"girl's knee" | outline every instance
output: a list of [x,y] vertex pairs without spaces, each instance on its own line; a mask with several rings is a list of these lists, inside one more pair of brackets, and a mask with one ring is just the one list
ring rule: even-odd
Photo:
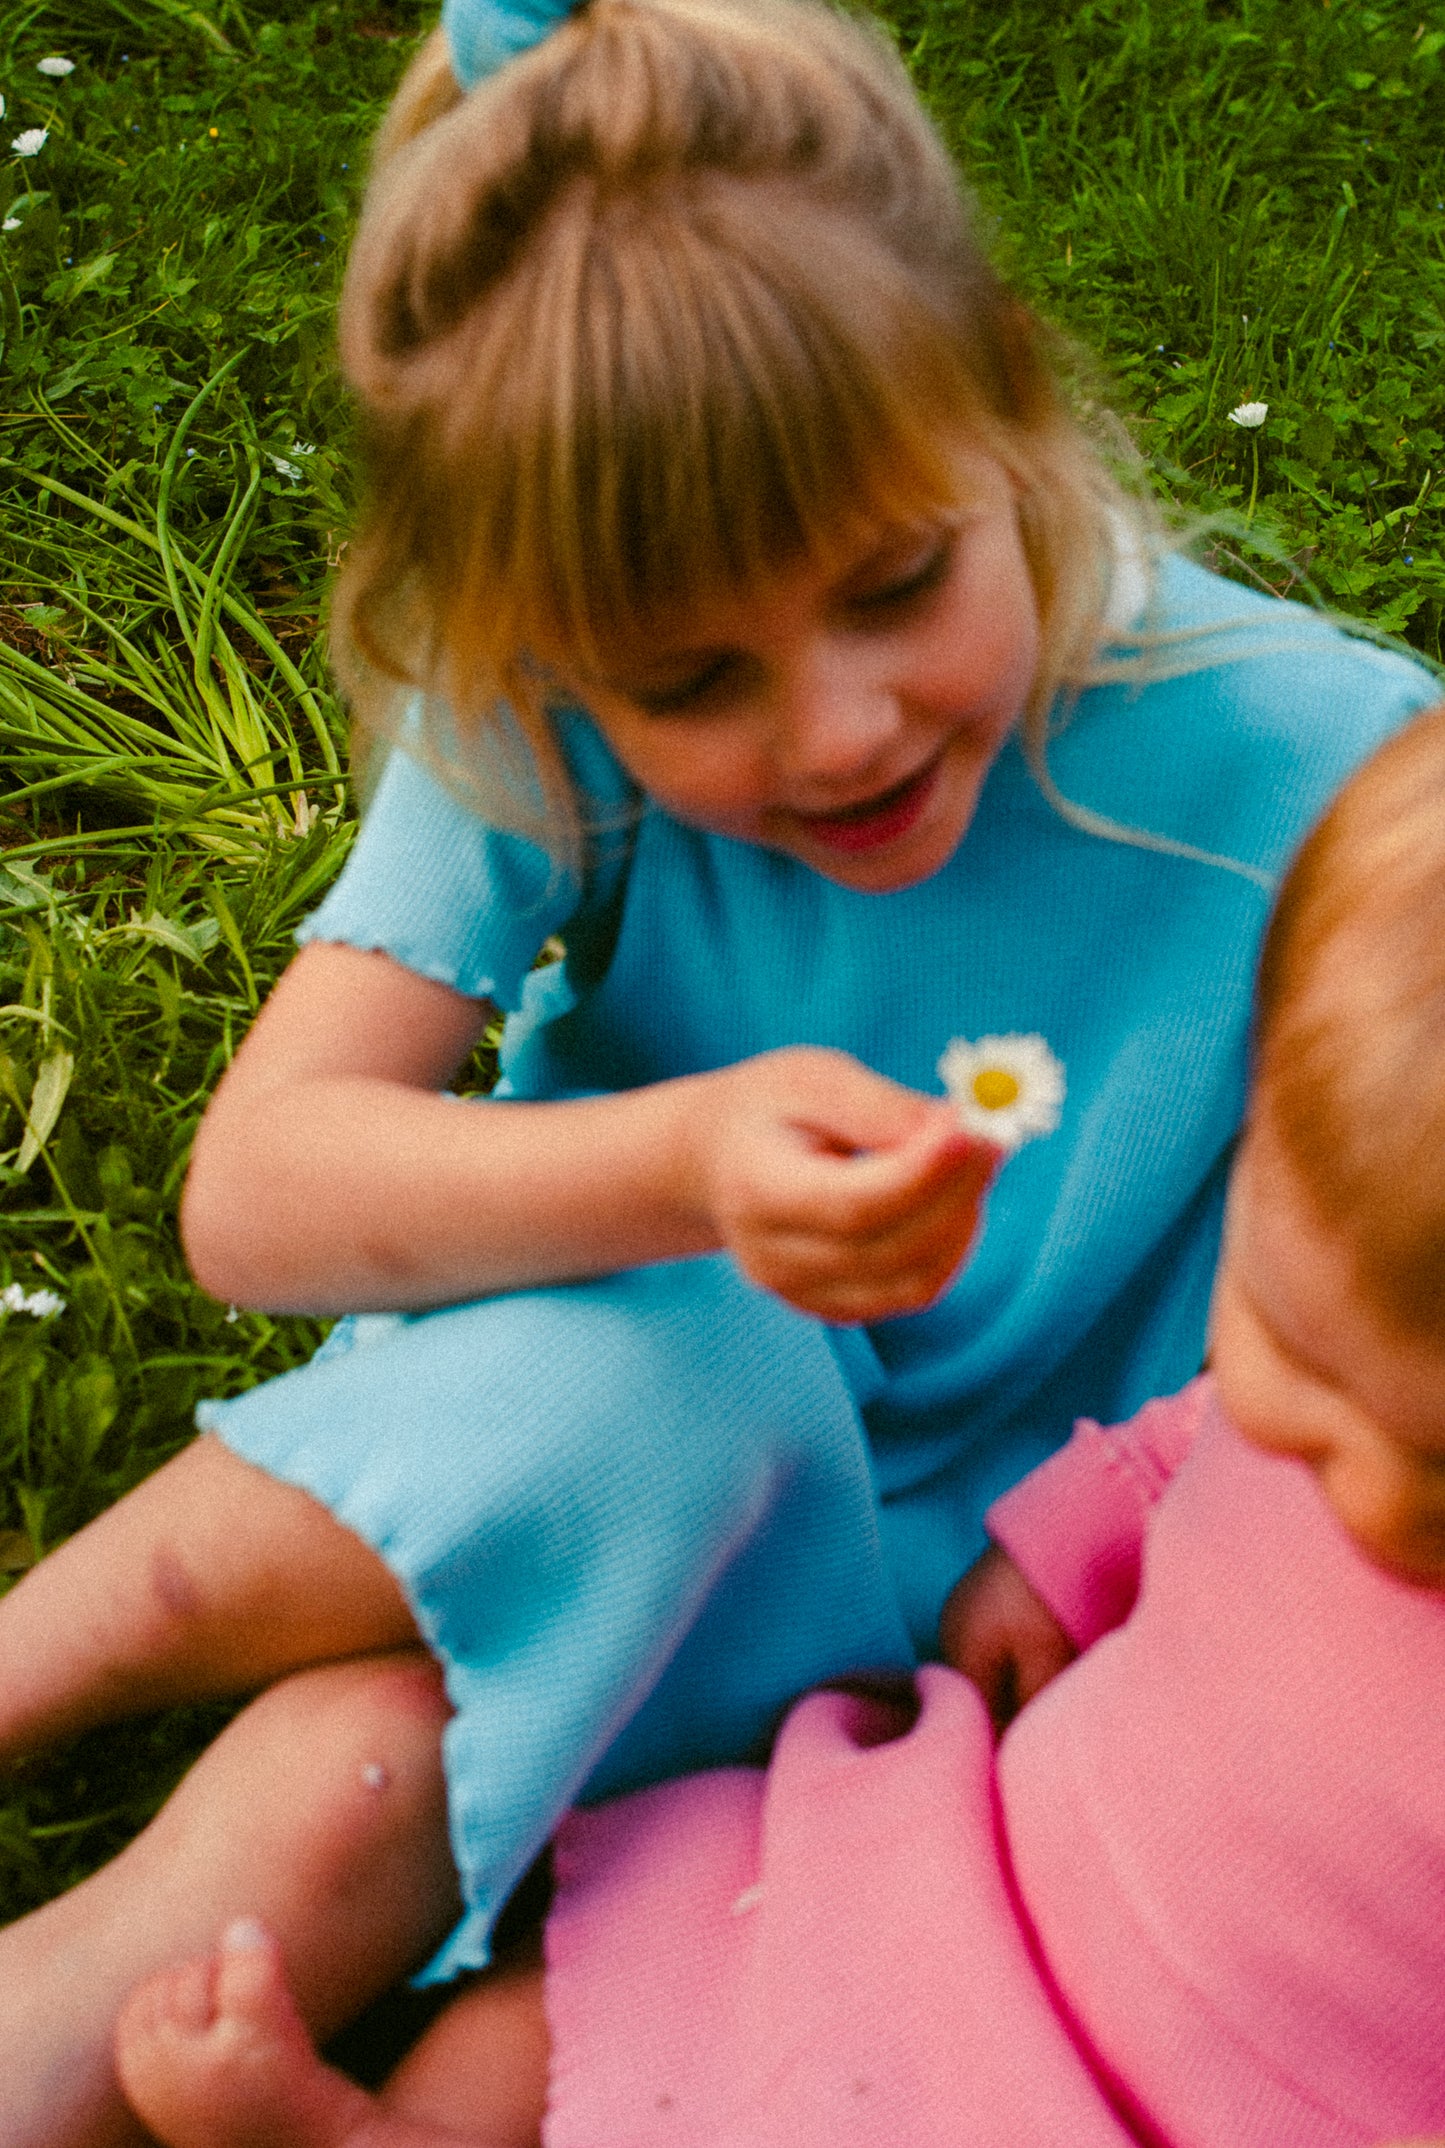
[[446,1799],[440,1740],[450,1712],[437,1665],[420,1650],[352,1660],[296,1673],[270,1688],[242,1713],[196,1766],[192,1802],[229,1806],[250,1803],[257,1829],[280,1844],[289,1838],[287,1861],[305,1865],[320,1894],[350,1890],[354,1881],[406,1853],[426,1863],[436,1843],[445,1843]]
[[440,1738],[451,1713],[438,1664],[420,1649],[356,1658],[295,1673],[267,1691],[253,1706],[253,1712],[268,1715],[267,1734],[306,1753],[308,1766],[376,1793],[387,1787],[414,1796],[440,1781]]

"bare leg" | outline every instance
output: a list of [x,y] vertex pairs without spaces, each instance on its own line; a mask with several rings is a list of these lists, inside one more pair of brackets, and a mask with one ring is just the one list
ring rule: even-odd
[[543,2002],[544,1976],[540,1941],[529,1954],[499,1966],[461,1993],[393,2073],[380,2096],[383,2109],[416,2124],[475,2131],[483,2113],[487,2122],[478,2132],[488,2148],[537,2148],[549,2086],[550,2042]]
[[153,1977],[135,1993],[122,2012],[116,2043],[117,2070],[135,2109],[167,2148],[445,2148],[463,2138],[475,2148],[538,2148],[546,2090],[547,2044],[539,1963],[489,1975],[455,2003],[376,2100],[319,2061],[285,1985],[280,1948],[262,1929],[228,1932],[219,1951]]
[[13,1755],[106,1720],[188,1699],[253,1690],[303,1666],[414,1644],[417,1632],[399,1585],[379,1557],[310,1497],[235,1456],[213,1436],[203,1435],[91,1525],[50,1554],[0,1601],[0,1755]]
[[117,2013],[136,1982],[211,1945],[217,1932],[238,1916],[260,1916],[278,1936],[304,2022],[323,2039],[436,1946],[461,1907],[447,1840],[439,1738],[448,1713],[436,1668],[418,1652],[309,1670],[277,1685],[245,1711],[208,1749],[149,1828],[112,1863],[80,1886],[0,1933],[0,2148],[125,2148],[146,2138],[123,2106],[110,2055]]

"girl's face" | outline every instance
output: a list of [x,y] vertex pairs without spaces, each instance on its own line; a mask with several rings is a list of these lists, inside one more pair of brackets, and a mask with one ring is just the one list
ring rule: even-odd
[[1231,1183],[1228,1223],[1211,1318],[1210,1363],[1226,1412],[1244,1436],[1260,1447],[1299,1458],[1316,1473],[1324,1497],[1369,1557],[1405,1578],[1445,1590],[1445,1351],[1388,1329],[1358,1291],[1348,1249],[1323,1229],[1267,1127],[1254,1125],[1244,1138]]
[[786,573],[757,600],[723,600],[625,672],[573,682],[620,761],[645,793],[684,823],[793,855],[826,878],[863,892],[887,892],[924,880],[948,861],[969,826],[988,770],[1024,707],[1039,658],[1039,621],[1010,479],[990,457],[961,457],[961,496],[971,504],[927,524],[878,530],[838,572],[806,564]]

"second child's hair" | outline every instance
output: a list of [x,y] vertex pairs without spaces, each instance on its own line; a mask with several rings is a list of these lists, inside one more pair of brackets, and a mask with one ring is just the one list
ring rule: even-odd
[[1362,1290],[1386,1324],[1437,1346],[1445,1344],[1445,710],[1444,706],[1416,719],[1356,774],[1302,848],[1282,888],[1261,961],[1256,1020],[1256,1109],[1300,1180],[1322,1224],[1349,1248]]
[[1024,719],[1025,739],[1041,762],[1048,708],[1060,686],[1083,678],[1107,594],[1121,509],[1113,483],[1062,404],[1045,329],[989,266],[953,165],[881,33],[812,0],[593,0],[535,48],[465,95],[452,83],[439,33],[414,64],[384,130],[341,305],[341,356],[362,405],[366,506],[339,580],[334,613],[337,655],[364,729],[405,685],[418,689],[490,817],[574,856],[579,825],[548,712],[559,681],[615,669],[663,628],[723,595],[747,594],[795,562],[841,560],[866,530],[960,508],[957,449],[993,455],[1012,477],[1043,630],[1043,659]]

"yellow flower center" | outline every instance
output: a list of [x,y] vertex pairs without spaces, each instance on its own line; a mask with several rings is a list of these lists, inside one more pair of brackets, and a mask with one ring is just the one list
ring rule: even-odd
[[986,1110],[1000,1110],[1013,1104],[1020,1095],[1020,1084],[1015,1075],[1005,1069],[991,1067],[980,1070],[973,1079],[972,1090],[975,1101]]

